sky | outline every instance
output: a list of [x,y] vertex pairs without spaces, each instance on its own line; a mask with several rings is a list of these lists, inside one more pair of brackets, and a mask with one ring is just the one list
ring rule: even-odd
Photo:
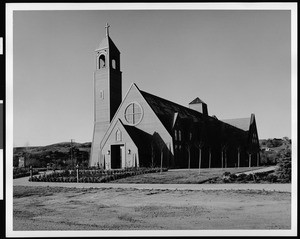
[[123,97],[133,82],[142,90],[186,106],[197,97],[207,103],[209,115],[216,115],[218,119],[245,118],[255,113],[259,139],[291,137],[291,15],[289,10],[108,10],[62,11],[14,11],[13,20],[13,146],[40,146],[73,140],[77,142],[91,142],[93,133],[93,73],[95,69],[95,50],[105,35],[105,25],[107,21],[110,25],[109,34],[121,53],[122,89]]

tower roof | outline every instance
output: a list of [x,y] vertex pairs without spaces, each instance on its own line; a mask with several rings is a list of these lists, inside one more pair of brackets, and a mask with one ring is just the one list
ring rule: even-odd
[[117,50],[119,52],[118,48],[116,46],[109,36],[106,36],[100,43],[96,50],[94,51],[96,51],[108,48],[113,48]]
[[112,40],[109,36],[109,32],[108,31],[109,26],[107,23],[105,27],[106,29],[106,37],[101,41],[99,45],[95,51],[96,51],[108,48],[113,48],[117,50],[119,52],[118,48],[116,46]]
[[191,102],[188,104],[195,104],[204,103],[205,105],[205,102],[203,101],[198,97],[196,98]]

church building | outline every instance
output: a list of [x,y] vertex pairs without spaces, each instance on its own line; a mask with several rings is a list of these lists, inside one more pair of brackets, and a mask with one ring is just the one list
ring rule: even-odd
[[120,67],[120,52],[109,36],[109,25],[106,24],[106,36],[95,51],[94,92],[94,127],[92,145],[89,166],[96,166],[106,169],[113,169],[133,167],[157,167],[178,168],[243,167],[258,166],[260,162],[258,133],[254,113],[247,118],[242,118],[226,120],[220,120],[215,116],[209,116],[207,104],[197,97],[189,103],[187,107],[178,104],[152,94],[140,89],[136,84],[132,83],[124,97],[122,99],[122,73]]

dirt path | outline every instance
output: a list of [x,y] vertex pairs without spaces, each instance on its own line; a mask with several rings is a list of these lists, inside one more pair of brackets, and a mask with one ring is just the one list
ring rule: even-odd
[[249,174],[264,172],[276,171],[274,170],[277,170],[275,169],[279,167],[276,166],[269,166],[271,167],[266,167],[254,170],[247,171],[240,173],[236,173],[237,176],[243,173],[244,174],[248,175]]
[[13,215],[13,230],[143,230],[172,230],[231,229],[291,229],[291,194],[286,192],[275,192],[247,190],[209,191],[141,189],[93,188],[47,187],[34,186],[36,187],[14,186]]

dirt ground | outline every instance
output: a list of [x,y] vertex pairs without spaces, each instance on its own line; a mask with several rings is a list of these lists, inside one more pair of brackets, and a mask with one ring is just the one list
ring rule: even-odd
[[177,190],[158,190],[85,188],[47,187],[14,186],[13,213],[13,231],[45,230],[195,230],[208,229],[212,230],[223,229],[291,229],[291,194],[286,192],[276,192],[245,190],[207,191]]

